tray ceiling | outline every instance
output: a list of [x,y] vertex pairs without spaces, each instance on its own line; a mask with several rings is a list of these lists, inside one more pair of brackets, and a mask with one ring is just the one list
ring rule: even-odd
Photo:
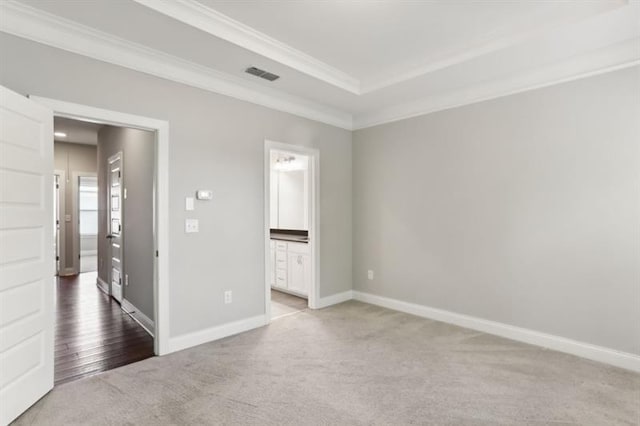
[[[504,1],[308,1],[132,0],[79,2],[26,0],[1,2],[1,31],[173,80],[347,128],[359,128],[538,87],[640,62],[640,4],[621,0],[545,2]],[[272,83],[243,73],[251,65],[282,76]],[[171,66],[163,70],[156,69],[161,61]],[[137,63],[131,52],[139,56]]]

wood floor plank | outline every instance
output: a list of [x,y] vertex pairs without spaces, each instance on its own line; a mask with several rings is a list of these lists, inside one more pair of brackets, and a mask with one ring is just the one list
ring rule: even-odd
[[56,287],[56,323],[55,328],[56,338],[54,350],[55,354],[55,385],[61,384],[154,356],[154,340],[143,328],[121,309],[118,303],[97,288],[94,273],[68,277],[58,277]]

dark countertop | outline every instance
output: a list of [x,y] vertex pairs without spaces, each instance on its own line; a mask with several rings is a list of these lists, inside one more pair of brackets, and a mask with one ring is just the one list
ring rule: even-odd
[[271,240],[279,240],[292,242],[307,243],[309,242],[308,237],[296,235],[280,234],[278,234],[272,233],[270,237]]

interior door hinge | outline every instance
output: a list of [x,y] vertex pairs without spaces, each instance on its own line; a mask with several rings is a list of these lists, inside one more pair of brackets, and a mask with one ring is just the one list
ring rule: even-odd
[[156,257],[159,257],[159,253],[157,249],[155,253]]

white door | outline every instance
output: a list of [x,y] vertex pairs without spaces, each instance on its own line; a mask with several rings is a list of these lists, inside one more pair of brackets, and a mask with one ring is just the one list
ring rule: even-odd
[[53,182],[53,116],[52,111],[20,95],[0,86],[0,424],[8,424],[50,390],[54,383],[53,361],[54,297],[53,228]]
[[123,277],[122,276],[123,267],[122,262],[123,252],[123,230],[122,182],[123,178],[122,173],[122,153],[117,153],[108,159],[108,198],[109,202],[108,217],[109,234],[106,236],[110,241],[110,258],[111,294],[118,302],[122,302],[123,297],[122,286]]

